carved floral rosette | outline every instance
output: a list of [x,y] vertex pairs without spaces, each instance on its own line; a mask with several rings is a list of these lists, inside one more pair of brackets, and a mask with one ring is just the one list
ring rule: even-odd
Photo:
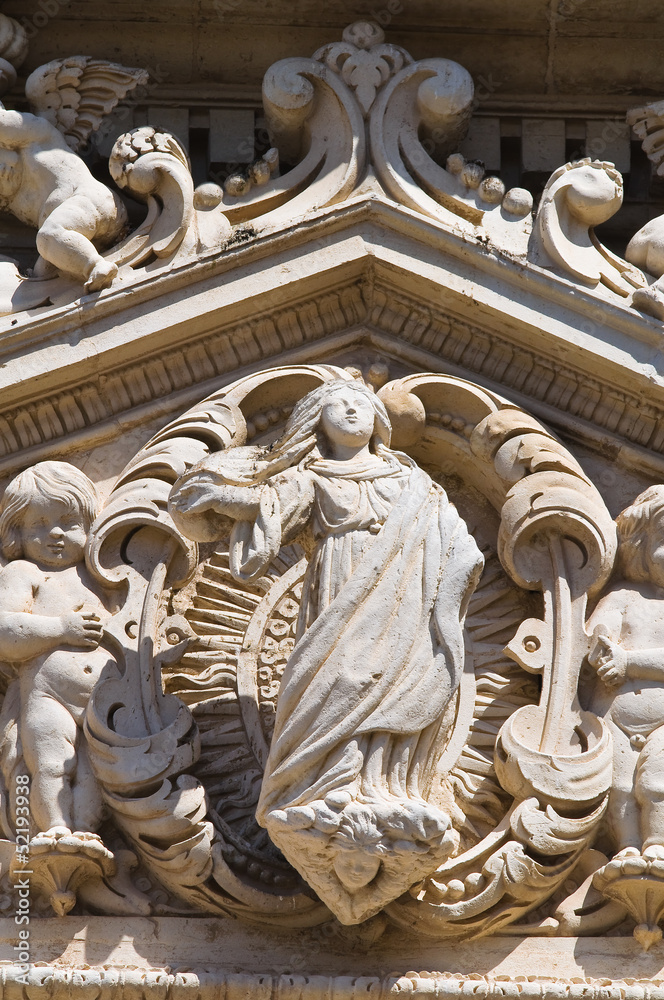
[[[211,453],[236,445],[269,443],[279,435],[295,403],[322,382],[353,376],[329,364],[279,368],[250,375],[212,395],[157,434],[125,468],[92,530],[88,564],[98,579],[125,591],[122,608],[107,628],[120,670],[97,686],[84,723],[92,763],[114,822],[149,873],[170,894],[169,906],[297,926],[320,924],[332,916],[256,825],[254,814],[273,725],[281,675],[292,646],[306,558],[299,544],[285,545],[262,578],[241,585],[230,575],[227,543],[197,545],[181,536],[166,510],[173,481]],[[466,670],[451,708],[454,724],[429,795],[450,813],[460,843],[454,856],[383,911],[390,921],[436,938],[483,933],[511,923],[546,900],[569,877],[592,840],[605,807],[611,776],[611,744],[601,720],[580,708],[576,693],[579,668],[590,642],[584,629],[586,596],[606,582],[615,554],[615,526],[595,488],[563,445],[536,420],[497,395],[452,376],[422,374],[387,383],[379,393],[393,419],[395,438],[413,441],[406,450],[447,489],[484,552],[486,565],[466,618]],[[405,411],[418,414],[416,432],[403,424]]]

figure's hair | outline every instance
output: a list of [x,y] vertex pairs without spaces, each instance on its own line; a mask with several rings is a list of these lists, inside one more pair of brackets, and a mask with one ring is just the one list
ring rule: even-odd
[[340,825],[332,840],[334,847],[341,850],[361,850],[366,853],[382,854],[388,850],[383,833],[377,824],[375,816],[369,807],[360,803],[354,802],[347,806],[343,811]]
[[39,463],[16,476],[7,486],[0,507],[0,544],[5,558],[10,560],[22,557],[21,525],[25,513],[33,503],[45,500],[58,502],[81,515],[87,533],[98,512],[98,496],[95,486],[84,473],[68,463],[56,461],[47,461]]
[[351,388],[366,397],[371,403],[375,413],[374,430],[371,445],[377,455],[389,450],[391,427],[385,406],[370,388],[362,382],[350,379],[335,379],[321,384],[297,402],[287,422],[282,436],[269,447],[240,447],[231,449],[220,458],[218,469],[228,481],[240,485],[249,485],[261,482],[289,467],[296,466],[306,459],[312,462],[321,457],[320,447],[322,434],[319,427],[322,412],[324,407],[336,393]]
[[650,561],[653,548],[660,540],[656,533],[660,530],[655,523],[659,516],[664,516],[664,484],[650,487],[638,496],[631,505],[621,512],[616,521],[619,541],[618,558],[619,569],[625,578],[635,582],[646,582],[650,577]]

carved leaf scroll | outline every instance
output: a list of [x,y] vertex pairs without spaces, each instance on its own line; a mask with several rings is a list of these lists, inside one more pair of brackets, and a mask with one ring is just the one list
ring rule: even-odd
[[[533,197],[525,190],[514,189],[506,194],[504,185],[495,177],[484,178],[483,166],[467,162],[454,151],[466,132],[472,111],[473,85],[470,75],[458,63],[444,59],[414,60],[403,48],[385,43],[383,31],[372,23],[358,22],[345,29],[342,41],[323,46],[309,59],[286,58],[270,67],[263,81],[263,102],[272,144],[278,148],[281,162],[292,166],[282,176],[268,181],[259,191],[246,189],[239,198],[224,197],[224,214],[233,223],[261,218],[261,226],[274,226],[289,217],[339,202],[357,190],[363,181],[373,183],[368,172],[373,171],[382,189],[399,203],[448,224],[455,231],[475,236],[475,225],[487,229],[499,244],[525,256]],[[446,169],[435,161],[451,153]]]
[[622,177],[613,164],[586,158],[560,167],[550,177],[544,189],[536,217],[528,258],[547,267],[555,267],[584,285],[595,287],[600,283],[624,298],[646,284],[646,279],[638,269],[613,253],[600,242],[594,231],[595,227],[613,216],[622,205],[623,193]]

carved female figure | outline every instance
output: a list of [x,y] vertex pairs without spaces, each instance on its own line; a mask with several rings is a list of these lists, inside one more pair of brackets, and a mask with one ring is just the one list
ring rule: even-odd
[[[295,644],[281,682],[274,734],[257,811],[257,820],[345,923],[363,919],[434,868],[449,855],[453,841],[447,814],[426,797],[448,733],[441,723],[446,708],[457,691],[464,659],[463,624],[466,606],[483,566],[481,553],[443,490],[406,455],[389,449],[390,423],[382,402],[361,382],[338,380],[323,384],[303,398],[292,412],[282,437],[269,448],[238,448],[210,457],[177,482],[171,495],[172,515],[185,534],[203,541],[221,537],[233,521],[230,542],[231,571],[238,580],[259,579],[282,545],[297,539],[309,554]],[[364,892],[364,903],[354,906],[353,895]]]

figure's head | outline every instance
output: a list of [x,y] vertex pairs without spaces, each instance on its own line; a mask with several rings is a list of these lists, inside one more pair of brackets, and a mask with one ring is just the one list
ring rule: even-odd
[[616,522],[618,531],[619,547],[619,564],[624,577],[635,582],[643,582],[650,581],[664,588],[664,485],[650,487],[638,496],[633,503],[619,515]]
[[344,809],[339,829],[332,839],[331,844],[334,851],[333,862],[334,871],[342,884],[351,894],[367,886],[377,875],[381,866],[381,856],[386,850],[381,832],[377,825],[373,812],[364,804],[353,802]]
[[336,387],[330,392],[322,407],[319,427],[333,450],[336,445],[347,447],[362,447],[370,443],[374,436],[377,413],[373,394],[360,391],[356,385],[350,383]]
[[295,466],[309,457],[315,459],[334,451],[333,444],[360,445],[369,444],[373,452],[380,453],[390,446],[391,426],[385,406],[369,387],[363,383],[352,379],[336,379],[320,385],[299,400],[292,411],[281,436],[269,446],[257,446],[230,448],[217,463],[216,472],[231,484],[244,485],[262,482],[287,468]]
[[346,846],[339,849],[334,857],[333,864],[334,870],[341,883],[351,894],[365,887],[374,879],[378,872],[381,864],[381,857],[377,854],[371,853],[359,847]]
[[389,418],[382,402],[369,387],[360,381],[340,379],[324,383],[309,393],[297,403],[288,421],[282,438],[275,445],[275,451],[283,453],[298,450],[301,456],[317,444],[322,452],[330,451],[330,445],[341,444],[348,446],[371,444],[373,450],[389,446],[391,433]]
[[56,568],[73,565],[83,558],[88,532],[97,512],[98,499],[95,487],[85,474],[68,463],[52,461],[39,463],[14,478],[7,487],[0,508],[0,542],[4,556],[10,560],[23,557],[43,566]]

